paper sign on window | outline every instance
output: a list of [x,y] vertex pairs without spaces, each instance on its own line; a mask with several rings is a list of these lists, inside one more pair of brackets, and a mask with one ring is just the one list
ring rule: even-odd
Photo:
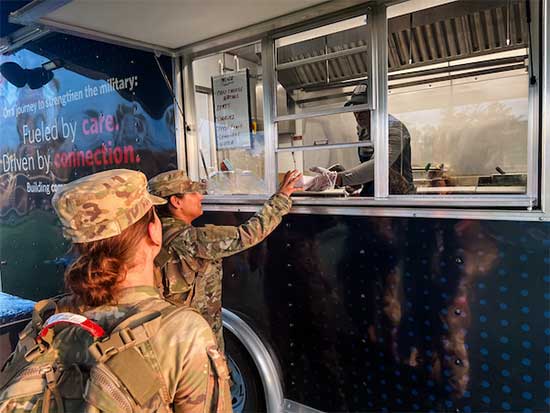
[[250,117],[249,84],[248,80],[249,76],[248,69],[234,74],[222,75],[212,77],[212,84],[214,111],[216,141],[218,150],[225,149],[245,149],[251,147],[251,126]]

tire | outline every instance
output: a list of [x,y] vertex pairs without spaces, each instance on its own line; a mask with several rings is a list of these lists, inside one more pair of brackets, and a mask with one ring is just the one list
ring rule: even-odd
[[257,369],[249,353],[236,337],[225,329],[224,331],[225,351],[228,364],[231,375],[231,394],[234,413],[247,413],[266,412],[266,405],[262,382]]

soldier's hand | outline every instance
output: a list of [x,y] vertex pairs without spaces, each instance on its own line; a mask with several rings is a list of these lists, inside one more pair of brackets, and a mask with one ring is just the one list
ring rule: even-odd
[[290,195],[296,191],[303,190],[302,184],[302,173],[295,169],[296,170],[289,171],[285,174],[278,192],[287,196],[290,197]]

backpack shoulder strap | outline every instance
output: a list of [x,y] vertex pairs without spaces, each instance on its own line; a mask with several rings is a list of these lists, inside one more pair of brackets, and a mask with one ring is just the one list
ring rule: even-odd
[[178,308],[166,302],[161,309],[141,311],[125,319],[114,327],[109,336],[99,341],[94,342],[90,347],[90,351],[95,359],[99,362],[105,362],[112,356],[131,347],[139,345],[153,337],[160,327],[161,319],[178,309]]
[[232,407],[231,396],[228,385],[230,378],[230,374],[225,357],[221,354],[216,346],[212,346],[207,349],[208,356],[214,375],[215,385],[212,397],[212,406],[215,406],[215,412],[222,412],[231,411]]
[[45,299],[36,303],[34,307],[31,320],[23,330],[19,334],[19,341],[15,350],[5,362],[0,372],[0,390],[4,387],[36,358],[45,352],[46,346],[36,340],[41,329],[45,321],[48,317],[56,312],[57,308],[55,299]]
[[94,342],[88,349],[98,363],[103,363],[120,381],[139,405],[144,406],[155,394],[160,393],[164,403],[169,404],[168,388],[163,380],[159,380],[158,374],[150,364],[136,348],[145,345],[158,331],[164,318],[177,311],[178,308],[166,302],[162,309],[142,311],[129,317],[117,325],[109,336],[102,340]]
[[185,230],[188,228],[183,228],[175,226],[167,230],[163,237],[163,245],[164,245],[168,246],[173,240]]
[[169,244],[179,235],[185,230],[185,228],[173,227],[166,231],[166,232],[163,236],[163,241],[162,245],[161,250],[155,259],[156,266],[162,269],[166,264],[169,260],[171,255],[168,251]]

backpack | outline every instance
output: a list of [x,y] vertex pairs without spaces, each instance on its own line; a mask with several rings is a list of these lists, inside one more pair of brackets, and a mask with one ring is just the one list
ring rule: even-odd
[[[193,311],[168,305],[158,311],[142,311],[128,317],[118,324],[107,335],[101,326],[81,315],[58,311],[56,300],[43,300],[36,304],[31,321],[20,334],[20,340],[15,351],[9,357],[0,373],[0,412],[29,412],[36,413],[55,412],[59,413],[90,412],[128,413],[153,411],[158,412],[171,412],[169,394],[159,369],[157,360],[148,342],[157,332],[163,321],[180,311]],[[222,373],[215,371],[218,377],[218,387]]]

